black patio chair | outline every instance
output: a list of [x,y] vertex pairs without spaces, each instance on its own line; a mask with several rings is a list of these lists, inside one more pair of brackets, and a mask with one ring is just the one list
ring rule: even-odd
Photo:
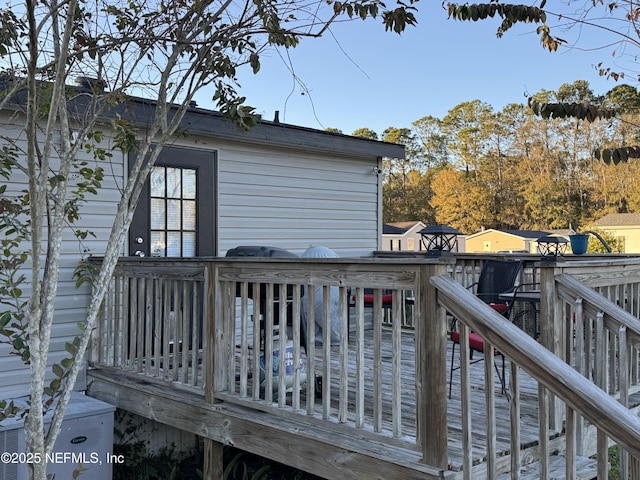
[[[515,260],[502,261],[498,260],[487,260],[484,264],[478,281],[468,288],[475,288],[475,295],[507,319],[514,303],[500,299],[500,294],[512,292],[517,288],[516,283],[522,267],[522,262]],[[475,332],[470,332],[469,337],[469,345],[471,358],[476,351],[481,354],[480,358],[469,363],[476,363],[484,360],[485,340]],[[460,334],[457,330],[456,325],[457,319],[454,317],[451,323],[451,331],[450,336],[453,343],[451,362],[449,388],[449,398],[451,398],[453,371],[460,367],[454,367],[455,346],[460,343]],[[500,381],[503,394],[507,394],[505,383],[505,366],[504,357],[495,349],[494,356],[500,356],[502,360],[502,369],[498,371],[498,366],[494,363],[495,369]]]

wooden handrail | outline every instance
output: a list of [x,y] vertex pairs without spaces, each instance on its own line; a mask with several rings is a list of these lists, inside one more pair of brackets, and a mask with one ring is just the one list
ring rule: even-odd
[[[570,275],[566,274],[561,274],[556,276],[558,295],[568,302],[573,302],[578,298],[584,299],[583,308],[584,312],[594,319],[600,311],[604,314],[604,319],[606,323],[616,322],[615,329],[622,325],[628,329],[627,335],[630,335],[636,344],[640,344],[640,320],[608,299],[599,294],[592,289],[583,284]],[[614,327],[608,327],[612,330]]]
[[438,302],[470,328],[478,333],[503,354],[574,409],[635,457],[640,458],[640,419],[603,391],[514,325],[508,322],[499,314],[452,279],[445,276],[432,277],[430,281],[438,290]]

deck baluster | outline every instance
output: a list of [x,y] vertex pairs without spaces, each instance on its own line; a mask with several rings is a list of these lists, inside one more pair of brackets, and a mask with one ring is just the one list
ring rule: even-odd
[[364,304],[363,300],[364,288],[356,288],[356,295],[355,316],[356,326],[356,367],[357,371],[356,380],[356,406],[355,423],[357,428],[361,428],[365,426],[365,415],[364,411],[365,403],[365,376],[364,371],[366,367],[364,352]]

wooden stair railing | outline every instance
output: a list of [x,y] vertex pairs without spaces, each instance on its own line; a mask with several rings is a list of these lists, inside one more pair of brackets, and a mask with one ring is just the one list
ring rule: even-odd
[[[575,478],[575,460],[576,456],[574,411],[596,427],[600,438],[607,437],[619,445],[635,458],[640,458],[640,419],[632,412],[557,356],[551,353],[536,341],[489,307],[454,280],[445,276],[431,277],[430,283],[436,288],[438,303],[458,319],[467,328],[463,328],[465,335],[470,329],[482,336],[488,344],[499,350],[510,362],[510,387],[518,384],[519,368],[539,382],[540,412],[539,428],[540,434],[540,479],[548,479],[548,459],[550,455],[548,426],[549,422],[547,401],[550,393],[563,400],[567,406],[566,439],[566,460],[567,478]],[[495,410],[493,399],[493,377],[489,373],[486,377],[487,407],[487,454],[489,458],[495,451]],[[471,413],[466,400],[471,395],[469,382],[463,373],[461,381],[463,425],[471,425]],[[471,445],[466,445],[465,449],[465,478],[471,478]],[[497,478],[496,459],[487,458],[487,478]],[[510,409],[517,409],[519,405],[519,392],[511,391]],[[511,426],[513,438],[519,439],[519,428],[516,420]],[[608,459],[598,457],[599,469],[604,469]],[[517,456],[512,455],[512,469],[520,467]],[[520,451],[518,442],[512,445],[512,451]],[[467,436],[463,433],[463,442]]]

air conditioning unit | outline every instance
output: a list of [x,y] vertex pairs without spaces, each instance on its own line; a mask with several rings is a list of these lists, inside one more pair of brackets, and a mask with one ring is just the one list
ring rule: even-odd
[[[112,455],[113,445],[113,427],[115,406],[84,395],[78,392],[73,392],[62,425],[61,431],[56,441],[53,451],[48,457],[47,476],[48,480],[67,480],[73,478],[73,471],[82,471],[80,478],[95,480],[112,480],[113,463],[119,460]],[[28,458],[26,454],[24,424],[24,419],[18,417],[4,420],[0,425],[0,453],[4,452],[0,467],[0,480],[28,480]],[[26,397],[13,400],[16,405],[26,406]],[[45,417],[46,424],[50,423],[51,411]]]

